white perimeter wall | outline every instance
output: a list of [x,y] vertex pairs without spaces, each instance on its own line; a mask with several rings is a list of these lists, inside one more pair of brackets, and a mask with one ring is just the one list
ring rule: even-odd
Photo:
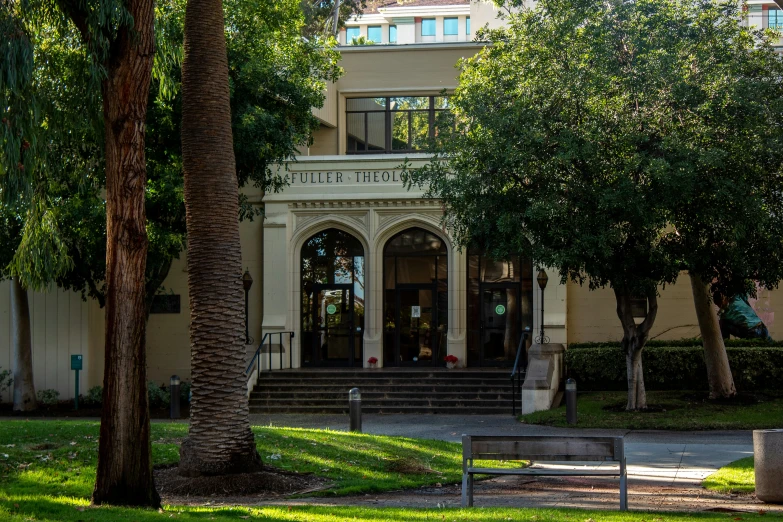
[[[60,399],[72,398],[74,391],[74,371],[70,370],[70,355],[75,354],[84,354],[84,367],[80,374],[80,393],[84,394],[87,390],[87,371],[91,362],[88,356],[88,304],[82,301],[79,294],[53,289],[48,293],[28,292],[31,318],[34,384],[37,391],[45,389],[56,389],[60,394]],[[11,285],[9,281],[2,281],[0,285],[0,366],[3,370],[7,369],[14,370],[11,354],[11,300],[10,295]],[[9,391],[0,396],[1,401],[9,401],[11,396]]]

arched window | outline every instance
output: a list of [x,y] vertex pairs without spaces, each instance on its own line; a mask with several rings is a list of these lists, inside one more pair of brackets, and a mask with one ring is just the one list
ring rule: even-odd
[[359,240],[350,234],[338,229],[330,228],[314,235],[305,242],[301,251],[301,329],[302,366],[348,366],[361,365],[362,343],[364,323],[365,277],[364,250]]

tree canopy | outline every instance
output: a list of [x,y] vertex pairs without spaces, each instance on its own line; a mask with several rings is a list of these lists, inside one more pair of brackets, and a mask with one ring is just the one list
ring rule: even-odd
[[[457,120],[455,132],[445,140],[435,161],[414,173],[413,181],[427,186],[429,195],[444,200],[446,222],[461,244],[481,247],[494,257],[505,257],[530,249],[537,262],[558,269],[563,280],[574,280],[594,288],[610,286],[615,290],[629,364],[629,408],[645,407],[640,355],[655,318],[658,286],[674,282],[682,270],[691,270],[725,289],[746,288],[751,278],[771,287],[783,276],[783,264],[779,263],[783,234],[780,166],[783,159],[783,73],[783,63],[772,47],[769,33],[740,25],[741,14],[733,2],[658,0],[541,0],[536,7],[510,15],[507,28],[485,32],[481,37],[492,43],[474,57],[460,62],[460,83],[452,99]],[[634,324],[629,301],[634,297],[647,297],[650,311],[642,324]]]

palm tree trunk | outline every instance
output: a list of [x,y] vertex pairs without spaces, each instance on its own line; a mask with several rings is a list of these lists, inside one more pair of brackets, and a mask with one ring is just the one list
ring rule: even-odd
[[250,428],[245,374],[245,327],[240,237],[238,191],[230,116],[228,72],[222,4],[221,0],[188,0],[185,17],[185,36],[182,84],[183,100],[182,142],[188,239],[188,277],[191,317],[192,404],[189,437],[181,445],[179,471],[184,476],[220,475],[260,470],[261,463]]
[[691,273],[690,277],[695,308],[700,331],[703,342],[710,395],[711,399],[732,397],[737,394],[717,316],[712,306],[707,285],[698,275]]
[[145,123],[154,45],[153,38],[154,0],[130,0],[125,3],[134,19],[134,28],[122,27],[112,45],[112,55],[108,61],[107,77],[102,84],[105,136],[107,220],[105,356],[103,402],[96,482],[92,497],[93,503],[159,507],[160,498],[155,489],[152,471],[149,412],[146,377],[145,270],[147,251],[145,203],[146,168],[145,157]]
[[13,277],[11,283],[11,315],[13,360],[15,365],[13,376],[13,411],[31,411],[37,409],[37,404],[33,378],[30,315],[27,291],[22,285],[18,277]]

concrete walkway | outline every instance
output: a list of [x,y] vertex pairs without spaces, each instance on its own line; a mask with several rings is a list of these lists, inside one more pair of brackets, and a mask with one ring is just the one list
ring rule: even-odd
[[[718,510],[752,511],[762,509],[780,513],[781,507],[763,505],[753,496],[722,495],[709,492],[701,487],[701,481],[719,468],[733,461],[753,454],[752,431],[678,432],[557,428],[522,424],[510,415],[468,416],[434,415],[364,415],[363,431],[367,433],[458,441],[463,433],[494,435],[556,434],[624,436],[629,476],[629,505],[634,509],[689,511]],[[616,508],[618,496],[616,479],[499,477],[476,484],[476,505],[486,506]],[[439,488],[425,488],[411,492],[394,492],[385,494],[334,499],[301,499],[300,503],[427,507],[425,506],[459,506],[459,485]],[[347,430],[348,420],[347,415],[252,415],[252,424],[258,425]],[[538,466],[565,467],[591,466],[590,462]]]

